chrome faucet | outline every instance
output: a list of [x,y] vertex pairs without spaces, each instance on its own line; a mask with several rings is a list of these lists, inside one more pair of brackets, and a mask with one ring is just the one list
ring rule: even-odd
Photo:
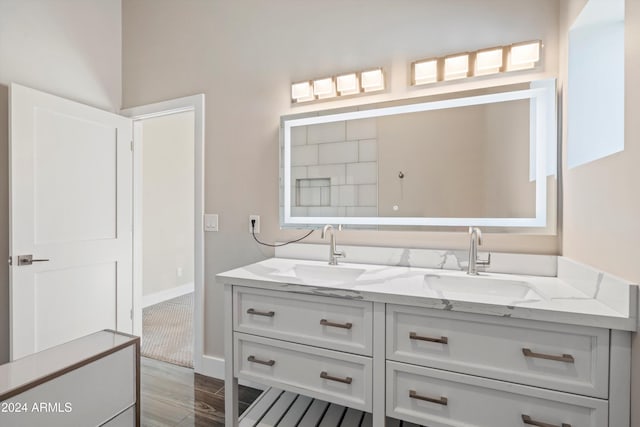
[[467,274],[472,275],[478,275],[478,267],[486,267],[490,265],[491,254],[489,252],[487,260],[482,260],[478,258],[478,246],[482,245],[482,234],[480,229],[476,227],[469,227],[470,242],[469,255],[468,269]]
[[[330,232],[329,257],[329,265],[338,265],[337,257],[344,257],[347,255],[342,251],[338,251],[337,252],[333,225],[328,224],[324,226],[321,234],[321,238],[324,239],[327,232]],[[342,229],[341,224],[338,228],[338,231]]]

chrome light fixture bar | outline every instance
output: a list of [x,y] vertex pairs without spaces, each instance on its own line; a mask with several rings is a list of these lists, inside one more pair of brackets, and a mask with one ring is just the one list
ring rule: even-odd
[[364,71],[348,73],[335,76],[320,78],[310,81],[298,82],[291,85],[291,103],[299,103],[344,96],[381,91],[385,89],[384,72],[382,68],[376,68]]
[[472,77],[496,74],[513,71],[532,69],[539,64],[542,45],[541,40],[535,40],[508,45],[482,49],[472,52],[458,53],[436,58],[432,58],[415,61],[411,64],[411,85],[416,86]]

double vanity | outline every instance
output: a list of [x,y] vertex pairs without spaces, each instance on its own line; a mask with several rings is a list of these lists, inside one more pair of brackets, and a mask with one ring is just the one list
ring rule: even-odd
[[630,336],[637,326],[637,287],[562,257],[494,253],[489,271],[474,277],[459,269],[467,260],[462,253],[431,250],[345,247],[354,263],[327,264],[325,245],[293,245],[277,252],[277,257],[219,274],[218,282],[224,284],[226,299],[225,351],[226,365],[227,426],[237,425],[237,380],[247,380],[372,413],[372,425],[383,426],[387,417],[432,427],[457,426],[628,427],[630,398]]

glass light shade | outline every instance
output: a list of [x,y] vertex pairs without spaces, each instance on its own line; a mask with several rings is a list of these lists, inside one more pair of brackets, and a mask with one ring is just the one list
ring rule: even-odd
[[533,41],[535,42],[530,42],[515,44],[511,46],[510,51],[509,70],[517,70],[534,68],[540,57],[540,41]]
[[384,78],[383,74],[382,69],[374,69],[376,70],[365,71],[361,73],[361,83],[362,89],[366,92],[376,91],[384,89]]
[[335,84],[332,77],[320,79],[313,81],[313,91],[314,95],[321,99],[336,96]]
[[503,65],[503,47],[494,49],[479,51],[476,54],[476,58],[475,75],[483,75],[492,74],[500,72]]
[[291,98],[297,102],[309,101],[314,99],[310,82],[306,81],[304,82],[295,83],[291,85]]
[[356,94],[360,92],[358,75],[356,73],[352,73],[339,76],[336,79],[337,86],[337,90],[340,95],[345,95]]
[[451,80],[468,77],[469,69],[469,54],[463,54],[445,58],[444,71],[444,80]]
[[413,65],[413,84],[418,85],[432,83],[437,82],[438,72],[438,59],[433,59],[420,62],[415,62]]

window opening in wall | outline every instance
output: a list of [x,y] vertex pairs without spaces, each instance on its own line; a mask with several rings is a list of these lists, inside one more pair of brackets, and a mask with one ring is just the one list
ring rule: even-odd
[[569,169],[610,155],[624,150],[624,0],[589,0],[569,31],[569,62],[567,92],[568,99],[567,142],[568,151],[567,158]]

